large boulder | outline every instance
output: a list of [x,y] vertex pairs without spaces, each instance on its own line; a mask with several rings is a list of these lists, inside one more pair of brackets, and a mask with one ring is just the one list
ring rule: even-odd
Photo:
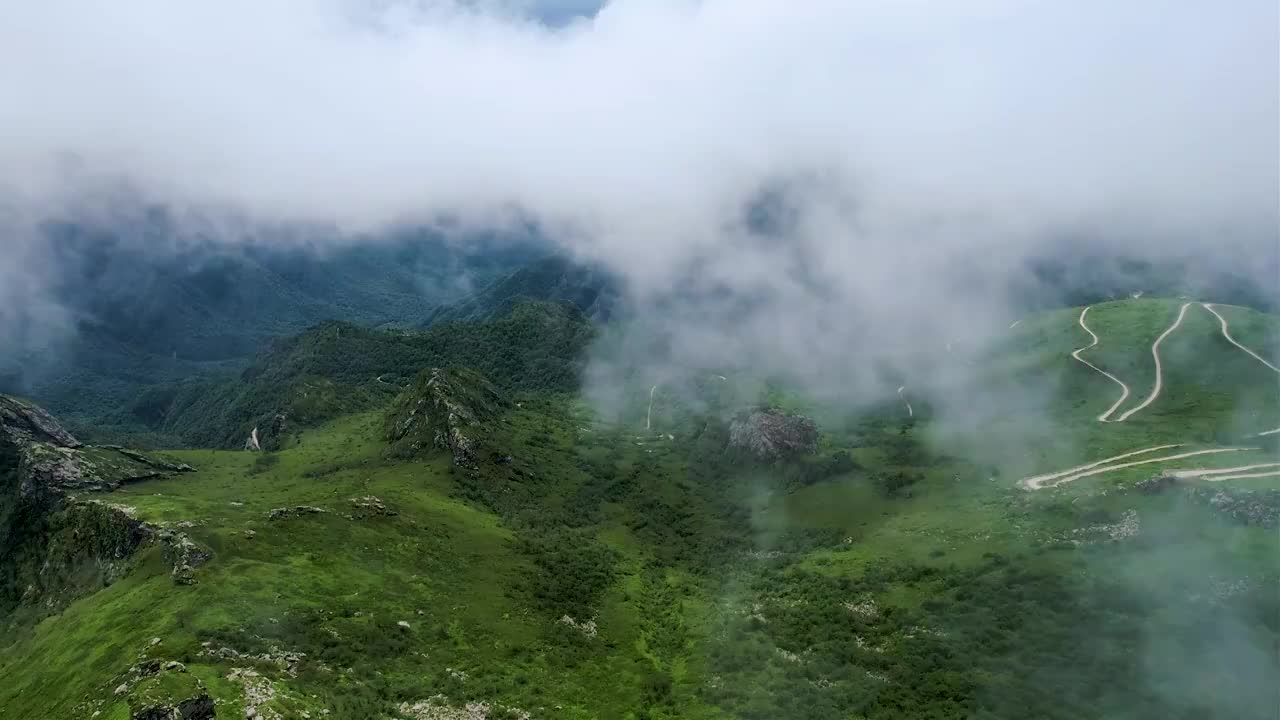
[[400,394],[385,417],[385,438],[398,448],[413,453],[434,449],[450,451],[456,464],[469,467],[474,464],[479,442],[487,433],[487,425],[496,420],[510,403],[481,373],[464,368],[431,368],[421,372],[413,385]]
[[769,461],[793,457],[814,452],[817,447],[818,435],[816,425],[810,418],[796,414],[788,414],[776,409],[760,409],[740,414],[731,422],[729,432],[729,448],[748,453],[760,460]]

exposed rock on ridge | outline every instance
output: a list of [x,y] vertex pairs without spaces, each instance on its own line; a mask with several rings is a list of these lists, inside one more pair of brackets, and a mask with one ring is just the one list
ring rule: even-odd
[[29,442],[43,442],[66,448],[79,448],[84,445],[61,426],[48,412],[37,406],[6,395],[0,395],[0,430],[13,440]]
[[22,401],[0,394],[0,614],[15,604],[40,605],[53,611],[98,585],[113,582],[131,567],[131,557],[144,546],[160,542],[173,565],[175,582],[193,583],[192,569],[207,560],[210,554],[180,532],[160,529],[132,517],[130,509],[77,494],[109,491],[128,481],[192,470],[188,465],[169,462],[115,446],[93,447],[83,445],[44,410]]
[[493,384],[477,372],[463,368],[448,369],[432,368],[421,372],[414,384],[399,396],[387,414],[385,424],[385,436],[393,445],[411,452],[418,452],[432,448],[449,450],[456,464],[468,467],[473,466],[480,441],[486,433],[485,424],[496,419],[509,403]]
[[775,460],[810,453],[816,450],[818,435],[816,425],[810,418],[800,415],[786,414],[776,409],[760,409],[739,415],[730,423],[729,448],[750,453],[760,460]]

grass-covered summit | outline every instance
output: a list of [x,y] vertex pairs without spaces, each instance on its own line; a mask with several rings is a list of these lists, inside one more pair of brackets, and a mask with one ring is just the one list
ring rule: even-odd
[[421,372],[413,384],[398,396],[387,413],[385,421],[385,437],[396,447],[409,454],[435,449],[449,450],[458,465],[472,465],[481,438],[489,432],[488,426],[497,420],[510,403],[500,391],[481,374],[465,368],[430,368]]
[[569,306],[550,303],[524,303],[504,317],[491,321],[438,324],[424,331],[367,329],[343,322],[329,322],[273,344],[237,378],[222,381],[159,386],[143,394],[120,419],[121,424],[139,426],[189,446],[242,447],[253,428],[285,427],[284,436],[268,438],[267,447],[279,447],[291,432],[348,413],[376,408],[390,402],[423,368],[461,366],[473,368],[506,387],[521,390],[572,391],[576,386],[585,348],[593,336],[593,328],[581,313]]

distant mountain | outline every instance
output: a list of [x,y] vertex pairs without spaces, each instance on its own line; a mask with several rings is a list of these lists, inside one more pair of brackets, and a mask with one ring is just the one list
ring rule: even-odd
[[620,300],[620,280],[614,275],[598,267],[578,264],[566,258],[556,256],[535,261],[496,281],[482,290],[452,304],[441,306],[428,316],[425,324],[432,325],[451,322],[487,320],[507,315],[519,303],[532,300],[564,303],[573,306],[593,321],[601,322],[608,321],[617,311]]
[[307,245],[295,240],[275,238],[235,245],[187,240],[178,248],[161,222],[119,230],[65,223],[46,226],[53,299],[70,318],[71,333],[53,333],[36,341],[0,349],[0,390],[26,394],[73,418],[98,416],[134,397],[141,386],[236,370],[273,338],[292,334],[333,318],[371,326],[419,326],[435,306],[455,300],[545,253],[537,243],[481,238],[455,243],[423,230],[352,244]]

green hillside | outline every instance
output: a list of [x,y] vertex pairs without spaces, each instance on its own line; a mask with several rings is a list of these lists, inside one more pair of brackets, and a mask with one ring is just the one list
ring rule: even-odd
[[[491,322],[449,325],[420,336],[328,324],[278,346],[239,381],[200,399],[208,415],[165,406],[165,429],[213,427],[203,445],[239,445],[246,428],[300,398],[328,398],[320,411],[280,435],[274,452],[188,448],[171,454],[197,470],[83,493],[152,526],[179,528],[213,557],[193,571],[194,584],[177,584],[160,547],[144,545],[126,560],[131,570],[38,623],[20,610],[0,618],[0,718],[132,718],[145,709],[210,698],[218,717],[311,718],[722,718],[1265,718],[1274,712],[1280,620],[1275,534],[1280,517],[1280,477],[1148,482],[1162,471],[1275,463],[1280,415],[1276,373],[1223,339],[1215,317],[1197,304],[1161,346],[1163,393],[1124,422],[1097,421],[1120,393],[1116,384],[1070,356],[1091,339],[1077,324],[1080,307],[1026,318],[991,344],[965,383],[912,384],[913,417],[889,387],[883,403],[858,409],[816,406],[796,389],[704,372],[634,392],[620,422],[599,415],[573,392],[591,328],[557,306],[533,305]],[[1082,356],[1131,386],[1126,411],[1146,400],[1156,377],[1150,344],[1169,327],[1184,300],[1140,300],[1096,305],[1085,320],[1101,342]],[[784,424],[776,405],[819,419],[816,450],[781,460],[759,459],[730,439],[752,432],[749,417]],[[1234,450],[1120,469],[1030,491],[1021,481],[1164,443],[1184,446],[1131,460],[1202,450]],[[1235,339],[1276,364],[1280,317],[1220,306]],[[457,430],[469,436],[461,457],[456,439],[432,444]],[[456,365],[473,369],[416,375],[421,369]]]
[[[1120,422],[1097,421],[1123,394],[1118,384],[1071,357],[1072,351],[1089,345],[1092,339],[1077,323],[1082,308],[1059,310],[1020,321],[981,358],[976,382],[961,389],[947,388],[939,392],[956,393],[953,403],[976,405],[966,427],[951,428],[971,442],[982,445],[1002,463],[1063,467],[1132,450],[1171,443],[1259,444],[1257,433],[1280,427],[1280,374],[1226,341],[1215,317],[1198,303],[1191,304],[1182,323],[1160,346],[1163,369],[1162,392],[1151,404]],[[1100,338],[1097,345],[1081,353],[1081,357],[1120,379],[1129,386],[1130,395],[1112,416],[1112,420],[1141,405],[1152,393],[1156,371],[1150,345],[1173,324],[1186,300],[1143,299],[1105,303],[1090,307],[1085,323]],[[1280,318],[1238,306],[1213,306],[1229,321],[1232,337],[1265,358],[1280,358]],[[970,431],[980,426],[982,435],[1008,438],[1004,444],[983,443]]]
[[237,379],[154,386],[140,394],[125,410],[111,417],[127,433],[145,430],[190,446],[241,447],[254,426],[264,432],[275,424],[290,432],[340,415],[385,404],[424,367],[461,365],[476,368],[505,385],[516,389],[571,390],[575,385],[583,352],[593,333],[586,319],[573,308],[549,303],[525,303],[504,317],[488,323],[441,324],[424,331],[373,330],[342,322],[325,323],[269,346]]

